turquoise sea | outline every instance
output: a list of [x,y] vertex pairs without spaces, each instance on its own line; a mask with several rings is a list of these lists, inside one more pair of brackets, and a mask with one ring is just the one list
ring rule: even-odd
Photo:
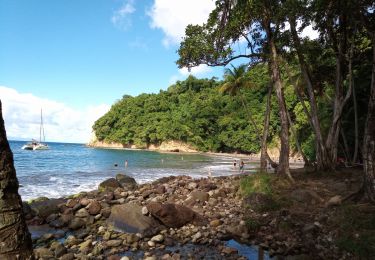
[[[27,142],[21,141],[9,141],[14,156],[15,166],[20,186],[19,191],[23,200],[44,196],[51,198],[55,198],[80,192],[96,189],[99,183],[108,178],[113,177],[118,173],[124,173],[135,178],[138,183],[143,183],[152,181],[165,176],[176,175],[188,175],[196,178],[207,177],[210,171],[213,177],[239,173],[233,169],[232,164],[235,158],[231,156],[211,156],[200,154],[164,153],[140,150],[124,150],[89,148],[82,144],[58,143],[48,143],[51,149],[38,151],[22,150],[21,147]],[[256,165],[246,164],[247,171],[251,171]],[[125,160],[129,162],[125,168]]]

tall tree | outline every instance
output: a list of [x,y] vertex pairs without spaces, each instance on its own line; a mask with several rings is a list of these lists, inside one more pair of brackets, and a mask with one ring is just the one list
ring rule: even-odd
[[256,133],[258,139],[261,146],[260,167],[261,171],[266,171],[267,167],[267,159],[272,166],[276,164],[272,161],[267,152],[267,141],[269,126],[270,102],[270,97],[267,97],[265,117],[266,121],[264,125],[263,133],[265,136],[261,137],[260,131],[253,117],[250,108],[246,104],[245,99],[241,90],[245,88],[250,88],[254,86],[254,84],[249,77],[247,77],[247,64],[243,64],[237,67],[233,66],[232,65],[232,69],[226,67],[224,74],[224,84],[220,88],[220,92],[228,93],[233,96],[235,95],[239,95],[242,104],[245,109],[251,123]]
[[[311,1],[287,0],[284,8],[286,15],[285,20],[289,23],[292,42],[292,50],[296,53],[302,75],[305,81],[310,110],[307,114],[309,118],[315,137],[316,160],[318,169],[334,169],[336,165],[338,148],[339,135],[341,131],[341,122],[344,109],[352,94],[353,84],[353,68],[352,70],[354,41],[360,31],[358,13],[361,7],[369,4],[363,3],[368,1]],[[306,49],[304,45],[304,41],[298,34],[305,26],[314,23],[316,28],[320,33],[320,42],[325,52],[330,52],[333,60],[335,60],[335,71],[329,75],[334,86],[334,93],[332,107],[332,117],[328,129],[324,129],[318,115],[318,110],[316,94],[318,82],[321,79],[314,78],[311,67],[306,60]],[[302,25],[297,29],[297,21]],[[327,132],[324,137],[324,130]]]
[[366,121],[364,137],[363,142],[363,154],[364,176],[363,186],[366,197],[373,203],[375,203],[375,14],[374,10],[375,8],[375,4],[373,1],[369,1],[363,0],[364,4],[362,2],[362,9],[360,13],[361,23],[364,27],[366,29],[367,33],[371,40],[372,46],[372,65],[371,76],[370,95],[368,105],[368,112]]
[[[247,58],[250,64],[255,64],[261,60],[269,62],[271,67],[270,76],[274,85],[279,107],[279,113],[281,124],[280,138],[281,142],[281,149],[277,173],[284,174],[291,178],[289,168],[289,127],[283,90],[280,70],[278,62],[279,57],[277,43],[278,35],[280,28],[277,18],[278,6],[278,1],[254,0],[255,1],[240,0],[236,1],[226,0],[216,1],[216,8],[212,11],[206,25],[201,26],[195,25],[189,25],[186,29],[186,36],[180,46],[178,52],[180,57],[177,63],[180,67],[193,67],[201,64],[205,64],[209,66],[224,66],[236,59]],[[247,43],[246,52],[234,51],[233,47],[233,43],[237,42],[243,38]]]
[[372,64],[373,62],[372,70],[372,74],[371,89],[369,101],[368,106],[368,111],[365,129],[363,144],[363,150],[364,172],[364,190],[366,195],[369,200],[375,203],[375,33],[373,33],[372,38],[373,47],[373,51]]
[[0,259],[8,260],[21,259],[33,259],[33,253],[31,237],[25,222],[21,198],[18,193],[18,188],[19,186],[14,166],[13,157],[9,144],[6,137],[6,133],[4,123],[2,116],[2,112],[1,99],[0,102]]

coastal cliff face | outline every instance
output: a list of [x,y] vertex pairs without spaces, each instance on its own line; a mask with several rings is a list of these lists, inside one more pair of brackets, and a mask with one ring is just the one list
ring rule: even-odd
[[[191,146],[183,142],[175,140],[172,140],[163,142],[159,145],[151,144],[147,146],[146,149],[155,151],[170,152],[199,152]],[[90,141],[86,146],[100,148],[122,149],[126,148],[127,149],[144,149],[145,147],[138,147],[137,145],[131,144],[133,145],[112,142],[110,143],[102,141],[99,141],[96,136],[94,132]]]

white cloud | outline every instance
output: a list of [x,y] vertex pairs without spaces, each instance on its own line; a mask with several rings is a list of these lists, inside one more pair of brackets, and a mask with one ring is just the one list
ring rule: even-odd
[[318,30],[314,30],[312,25],[311,24],[307,26],[303,29],[303,30],[300,35],[302,37],[307,37],[312,40],[319,38],[319,32]]
[[127,0],[122,3],[122,4],[120,8],[114,12],[111,18],[111,22],[117,27],[124,30],[128,29],[132,24],[131,16],[136,10],[134,6],[134,0]]
[[197,76],[203,76],[211,72],[212,72],[212,68],[204,64],[201,64],[201,65],[191,68],[190,73],[189,70],[186,68],[182,68],[178,70],[178,74],[177,75],[173,75],[169,80],[169,84],[174,84],[176,81],[185,79],[186,77],[190,75]]
[[20,93],[11,88],[0,86],[0,98],[2,103],[5,125],[8,137],[26,139],[34,138],[39,140],[40,114],[40,109],[43,108],[43,118],[46,137],[46,141],[51,141],[74,142],[84,143],[88,142],[91,136],[92,126],[95,121],[109,110],[110,106],[105,104],[94,106],[90,106],[86,107],[81,110],[74,109],[62,103],[47,99],[38,97],[28,93]]
[[[314,40],[318,38],[319,36],[319,31],[314,29],[312,24],[311,24],[307,26],[299,33],[300,38],[301,37],[306,37],[312,40]],[[290,30],[290,26],[289,22],[285,22],[284,27],[284,31],[289,30]],[[299,30],[302,25],[302,21],[301,20],[297,20],[297,30]]]
[[179,69],[179,73],[184,76],[192,75],[196,76],[203,75],[212,71],[212,69],[208,66],[204,64],[201,64],[201,65],[191,68],[190,71],[186,68],[183,68]]
[[162,43],[167,47],[174,44],[178,44],[185,34],[185,27],[189,24],[202,24],[207,21],[209,14],[215,7],[215,1],[211,0],[155,0],[153,5],[147,14],[151,17],[151,28],[155,28],[160,29],[164,32],[165,36]]

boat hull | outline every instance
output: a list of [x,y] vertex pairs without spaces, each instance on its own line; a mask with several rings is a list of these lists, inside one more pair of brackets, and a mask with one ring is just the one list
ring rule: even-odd
[[43,144],[39,144],[35,146],[34,145],[33,150],[48,150],[49,149],[48,145]]

